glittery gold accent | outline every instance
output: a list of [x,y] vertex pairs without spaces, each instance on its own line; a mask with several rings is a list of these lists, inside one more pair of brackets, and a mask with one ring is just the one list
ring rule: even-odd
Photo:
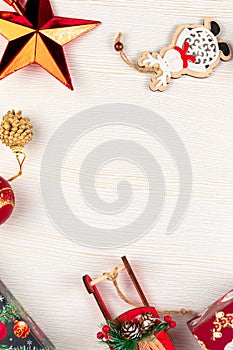
[[215,320],[213,323],[214,328],[212,330],[212,340],[214,341],[219,339],[222,338],[223,334],[223,330],[226,328],[233,328],[233,314],[231,313],[226,314],[222,311],[220,311],[215,313]]
[[27,143],[31,141],[33,134],[32,125],[29,118],[22,115],[22,111],[18,111],[17,113],[13,110],[8,112],[2,117],[2,121],[0,127],[0,136],[2,143],[11,148],[13,152],[20,152]]
[[23,117],[22,111],[18,111],[17,113],[13,110],[7,112],[2,118],[0,125],[0,138],[3,144],[11,148],[15,155],[19,166],[19,172],[7,181],[12,181],[19,176],[22,175],[22,167],[24,162],[26,158],[26,154],[22,150],[27,143],[31,141],[33,134],[33,127],[28,117]]
[[7,201],[0,201],[0,209],[7,205],[12,205],[13,208],[15,206],[14,202],[10,200],[5,200]]

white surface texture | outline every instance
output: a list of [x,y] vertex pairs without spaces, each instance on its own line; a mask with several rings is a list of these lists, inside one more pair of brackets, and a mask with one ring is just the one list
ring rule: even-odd
[[[28,155],[23,176],[13,183],[17,204],[12,217],[0,230],[1,279],[46,333],[58,350],[86,350],[101,349],[94,338],[103,319],[93,299],[85,290],[81,277],[87,273],[94,277],[120,264],[120,257],[126,254],[151,304],[161,309],[176,309],[185,308],[200,311],[233,287],[232,265],[233,261],[232,247],[233,241],[233,188],[232,184],[233,164],[232,128],[233,108],[233,61],[220,64],[208,79],[197,79],[186,76],[172,81],[166,92],[154,93],[149,90],[150,75],[139,74],[124,64],[113,49],[114,38],[120,30],[124,33],[123,39],[128,55],[135,61],[143,50],[157,50],[169,44],[175,29],[182,23],[200,23],[204,17],[213,17],[220,23],[222,30],[221,38],[233,43],[233,0],[166,0],[162,1],[146,0],[79,0],[52,0],[54,12],[59,16],[100,20],[102,25],[78,40],[67,45],[65,49],[75,91],[70,91],[38,66],[30,66],[14,74],[0,82],[1,114],[12,108],[23,110],[25,115],[31,116],[35,131],[34,139],[25,149]],[[76,156],[67,157],[62,170],[62,181],[66,198],[70,198],[72,208],[88,222],[99,227],[110,225],[122,225],[135,218],[145,204],[147,188],[143,172],[129,165],[118,162],[108,165],[97,174],[96,183],[98,193],[106,200],[114,200],[114,189],[120,179],[129,179],[144,201],[136,199],[131,210],[116,221],[103,218],[83,205],[78,193],[75,199],[72,185],[77,183],[78,168],[85,154],[106,136],[116,132],[119,137],[128,137],[147,147],[164,169],[167,189],[164,210],[157,224],[139,240],[125,247],[109,250],[92,249],[74,243],[59,232],[47,216],[40,191],[40,168],[42,156],[49,139],[60,125],[71,116],[90,107],[113,102],[132,103],[155,111],[173,126],[185,144],[191,160],[193,171],[193,191],[189,209],[180,227],[172,235],[166,235],[166,226],[175,204],[179,184],[175,166],[169,156],[159,143],[154,146],[150,136],[137,130],[103,130],[84,137],[76,146]],[[186,326],[187,317],[177,317],[178,327],[173,332],[177,350],[199,350],[198,346],[193,339]],[[128,309],[118,298],[109,281],[100,286],[107,302],[115,316]],[[11,152],[1,144],[1,176],[8,178],[16,172],[17,165]],[[123,273],[122,288],[129,290],[129,282]],[[9,9],[2,1],[1,9]],[[2,39],[1,44],[2,51],[5,43]]]

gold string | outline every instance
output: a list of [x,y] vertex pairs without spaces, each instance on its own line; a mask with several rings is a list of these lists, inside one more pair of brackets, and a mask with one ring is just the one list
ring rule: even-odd
[[123,48],[123,44],[121,43],[122,33],[120,32],[116,38],[115,40],[115,44],[122,44],[122,48],[119,52],[122,59],[126,64],[135,70],[142,73],[147,73],[151,72],[149,70],[145,68],[141,68],[139,67],[130,60],[125,53]]
[[[18,177],[22,175],[22,170],[23,164],[26,158],[26,154],[25,153],[21,151],[17,151],[16,153],[15,151],[16,158],[19,165],[19,170],[18,174],[17,174],[9,179],[7,180],[10,182],[14,180]],[[21,158],[20,160],[20,156],[23,156],[22,160]]]
[[[142,306],[129,300],[121,290],[118,283],[117,278],[118,280],[118,269],[116,268],[111,272],[106,272],[102,274],[105,276],[106,276],[107,280],[111,281],[113,284],[116,290],[119,297],[126,303],[137,308]],[[158,310],[158,313],[161,314],[174,314],[178,315],[179,314],[183,315],[190,314],[190,315],[194,314],[193,310],[187,310],[183,308],[179,310]]]
[[169,314],[180,315],[178,314],[185,315],[193,315],[194,313],[194,311],[192,310],[187,310],[183,308],[179,310],[157,310],[159,314]]

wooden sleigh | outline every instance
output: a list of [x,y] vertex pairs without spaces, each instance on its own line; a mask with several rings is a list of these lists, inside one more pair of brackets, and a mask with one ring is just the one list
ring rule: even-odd
[[[123,265],[117,268],[110,273],[104,274],[100,277],[94,280],[88,275],[83,276],[83,280],[89,294],[93,294],[94,297],[106,321],[122,322],[131,321],[139,318],[144,314],[149,313],[153,315],[156,319],[160,319],[157,311],[155,308],[150,306],[135,275],[126,257],[122,257]],[[112,318],[96,285],[110,277],[113,273],[117,274],[124,270],[126,270],[140,298],[142,305],[141,307],[137,307],[125,312],[116,318]],[[135,350],[175,350],[173,343],[167,331],[163,330],[153,334],[149,340],[142,340],[137,343]],[[116,349],[109,345],[110,349],[112,350]]]

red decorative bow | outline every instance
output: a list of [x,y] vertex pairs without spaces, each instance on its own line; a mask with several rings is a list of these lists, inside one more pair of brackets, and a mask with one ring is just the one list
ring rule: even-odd
[[177,46],[174,47],[174,49],[178,51],[180,54],[183,61],[183,67],[184,69],[188,68],[188,61],[190,61],[194,63],[196,61],[196,57],[192,55],[187,55],[187,52],[189,48],[189,44],[188,42],[184,42],[183,49]]

